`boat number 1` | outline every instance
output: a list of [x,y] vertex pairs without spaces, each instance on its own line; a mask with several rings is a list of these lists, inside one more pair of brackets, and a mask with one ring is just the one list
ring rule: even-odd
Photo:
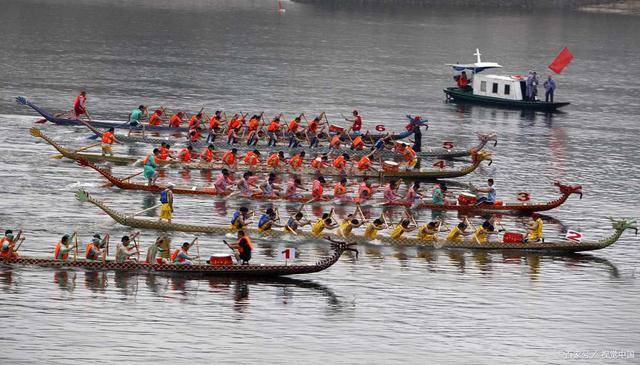
[[527,192],[520,192],[516,195],[518,195],[518,198],[517,199],[522,202],[525,202],[530,200],[530,194]]
[[439,160],[432,165],[435,167],[437,167],[441,169],[444,169],[445,165],[445,161],[443,160]]
[[443,148],[447,149],[451,149],[455,146],[454,145],[452,141],[444,141],[443,144]]

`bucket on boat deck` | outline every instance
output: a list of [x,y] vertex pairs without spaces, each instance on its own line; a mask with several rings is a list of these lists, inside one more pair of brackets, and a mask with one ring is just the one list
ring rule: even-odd
[[343,132],[346,129],[343,127],[341,127],[337,125],[333,124],[332,123],[329,127],[329,131],[330,133],[334,133],[338,134]]
[[505,232],[503,236],[503,243],[522,243],[524,238],[523,234],[515,232]]
[[460,193],[458,197],[458,204],[461,205],[473,205],[477,202],[477,198],[475,195],[468,193]]
[[398,172],[400,167],[399,163],[392,161],[383,161],[382,166],[383,171],[388,172]]
[[233,262],[232,255],[212,255],[209,260],[209,264],[212,265],[216,266],[229,265],[233,265]]

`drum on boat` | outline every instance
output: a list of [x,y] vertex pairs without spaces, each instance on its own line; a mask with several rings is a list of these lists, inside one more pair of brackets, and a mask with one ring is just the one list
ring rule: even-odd
[[233,265],[233,256],[231,255],[211,255],[208,263],[214,266]]
[[515,232],[505,232],[503,236],[503,243],[522,243],[524,238],[523,234]]
[[330,133],[334,133],[338,134],[344,132],[345,128],[334,124],[331,124],[329,127],[329,131]]
[[398,172],[400,167],[399,163],[392,161],[383,161],[382,166],[383,171],[388,172]]
[[460,193],[458,197],[458,204],[461,205],[472,205],[476,203],[478,198],[474,195],[469,193]]

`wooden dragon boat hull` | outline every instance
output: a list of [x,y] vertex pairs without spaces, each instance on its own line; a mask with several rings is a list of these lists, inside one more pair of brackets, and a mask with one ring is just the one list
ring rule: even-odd
[[73,160],[77,160],[84,159],[93,162],[110,162],[118,164],[134,164],[139,158],[126,156],[104,156],[100,154],[90,153],[83,153],[71,151],[65,148],[43,133],[38,129],[33,126],[30,130],[31,135],[38,138],[41,138],[52,146],[64,157]]
[[[56,125],[71,126],[82,126],[83,124],[81,120],[77,119],[59,118],[50,113],[46,110],[32,103],[23,97],[17,97],[16,100],[19,104],[29,106],[48,121]],[[110,128],[136,130],[142,130],[144,126],[131,126],[128,121],[122,122],[115,122],[99,121],[93,120],[92,124],[97,127],[104,128]],[[151,132],[188,132],[188,128],[184,127],[179,128],[166,126],[150,126],[146,125],[144,129]]]
[[[482,150],[489,141],[494,141],[494,148],[497,144],[497,137],[495,133],[483,134],[477,134],[479,141],[477,145],[468,149],[454,148],[432,148],[425,151],[416,152],[419,158],[452,158],[469,156],[474,151]],[[241,143],[233,145],[227,145],[225,142],[217,141],[212,144],[217,148],[222,149],[236,148],[240,151],[247,152],[258,148],[263,153],[272,153],[284,150],[289,150],[295,153],[303,151],[310,156],[316,154],[327,154],[331,152],[327,146],[320,146],[316,148],[305,147],[301,147],[290,149],[284,145],[275,147],[262,145],[254,146],[250,146]],[[135,143],[146,143],[155,145],[159,145],[165,142],[171,145],[184,144],[193,146],[195,148],[204,148],[208,145],[206,141],[190,142],[167,138],[156,138],[147,136],[129,135],[116,135],[117,139],[122,142]],[[354,157],[361,157],[370,153],[371,149],[359,150],[351,150],[347,148],[340,150],[340,153],[345,152]],[[400,156],[398,153],[388,150],[384,150],[379,153],[382,158],[394,158]],[[83,124],[89,128],[96,136],[101,137],[103,133],[88,122],[83,121]]]
[[[634,221],[620,220],[622,221],[613,221],[614,232],[611,237],[594,243],[578,243],[569,241],[547,242],[512,243],[494,242],[479,243],[465,240],[460,242],[444,240],[433,241],[407,237],[393,238],[389,236],[378,235],[374,241],[381,243],[427,247],[432,248],[494,250],[510,250],[556,252],[575,252],[602,249],[616,242],[625,229],[637,229]],[[136,218],[131,216],[127,216],[107,206],[84,191],[80,189],[76,194],[76,199],[82,202],[88,202],[97,206],[118,223],[125,226],[140,229],[147,229],[163,231],[175,231],[195,233],[224,234],[232,232],[228,226],[212,226],[162,222],[156,220]],[[291,236],[291,233],[276,229],[260,232],[255,228],[246,227],[242,229],[253,237],[271,238],[287,236]],[[338,237],[334,234],[322,232],[321,236],[327,236],[359,243],[365,243],[371,241],[360,235],[352,235],[346,238]],[[296,237],[313,238],[321,238],[307,231],[298,230]]]
[[336,263],[344,251],[356,251],[347,244],[335,243],[331,245],[334,251],[332,255],[313,264],[297,264],[275,265],[258,264],[240,265],[236,264],[226,265],[194,264],[190,265],[172,264],[150,264],[142,262],[130,261],[120,263],[109,260],[105,262],[80,260],[74,261],[61,261],[49,258],[21,257],[0,261],[0,263],[7,265],[36,266],[57,269],[72,269],[79,268],[89,270],[104,270],[123,271],[140,273],[182,275],[206,277],[227,276],[235,276],[264,278],[280,276],[316,273],[324,270]]

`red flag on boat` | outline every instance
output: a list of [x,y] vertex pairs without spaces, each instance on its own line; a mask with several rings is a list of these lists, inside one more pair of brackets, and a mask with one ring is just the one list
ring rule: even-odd
[[570,52],[566,46],[562,50],[548,67],[550,69],[559,75],[565,67],[573,60],[573,56],[571,52]]

